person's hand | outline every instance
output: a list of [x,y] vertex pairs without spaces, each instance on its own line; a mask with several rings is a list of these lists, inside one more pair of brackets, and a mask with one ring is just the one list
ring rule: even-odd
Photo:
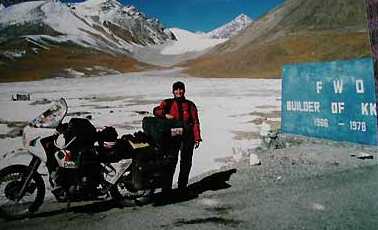
[[200,142],[201,141],[195,141],[194,146],[195,149],[199,148]]
[[175,118],[171,115],[170,114],[166,114],[165,117],[168,119],[172,119]]

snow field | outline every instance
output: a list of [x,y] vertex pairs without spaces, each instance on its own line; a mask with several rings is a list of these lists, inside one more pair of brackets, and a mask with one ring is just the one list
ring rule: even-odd
[[[91,122],[97,127],[114,126],[120,135],[131,133],[141,130],[141,122],[144,116],[136,112],[145,111],[152,112],[153,107],[157,106],[162,99],[171,97],[171,87],[173,82],[180,80],[186,84],[186,97],[196,103],[199,112],[203,142],[198,150],[194,152],[193,163],[191,177],[196,176],[209,170],[216,169],[224,164],[214,160],[234,155],[234,151],[243,151],[254,147],[261,142],[257,139],[235,139],[234,131],[249,132],[259,132],[262,126],[249,122],[257,116],[249,114],[255,112],[267,112],[279,109],[280,105],[280,94],[281,80],[225,79],[193,78],[180,73],[178,69],[166,71],[157,71],[116,75],[88,78],[52,79],[40,81],[9,83],[0,84],[0,119],[8,121],[26,121],[32,119],[50,105],[48,104],[29,105],[33,101],[52,100],[62,97],[66,98],[71,116],[79,116],[84,117],[90,115],[92,118]],[[21,138],[13,139],[7,138],[1,140],[0,155],[13,150],[21,146]],[[21,91],[31,93],[31,102],[11,101],[11,95]],[[0,166],[3,167],[6,162],[1,162]]]

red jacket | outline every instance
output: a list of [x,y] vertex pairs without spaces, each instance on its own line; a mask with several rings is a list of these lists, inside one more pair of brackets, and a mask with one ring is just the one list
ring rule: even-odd
[[[179,100],[171,99],[166,99],[162,101],[161,101],[160,105],[154,108],[153,112],[156,117],[165,118],[166,118],[165,115],[168,114],[172,115],[175,118],[172,118],[178,120],[182,120],[187,124],[191,124],[193,128],[194,141],[200,141],[202,140],[200,134],[200,124],[198,116],[198,112],[195,104],[192,102],[184,98],[181,103],[177,101]],[[180,113],[179,104],[181,104],[182,108],[182,113],[180,118]]]

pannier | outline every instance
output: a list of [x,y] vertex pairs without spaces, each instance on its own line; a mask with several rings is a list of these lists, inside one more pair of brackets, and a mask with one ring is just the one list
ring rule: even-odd
[[184,126],[182,121],[179,121],[171,119],[163,119],[155,117],[145,117],[142,122],[142,127],[145,134],[151,138],[154,142],[154,143],[160,147],[165,143],[163,142],[171,137],[171,129],[174,128],[183,128]]

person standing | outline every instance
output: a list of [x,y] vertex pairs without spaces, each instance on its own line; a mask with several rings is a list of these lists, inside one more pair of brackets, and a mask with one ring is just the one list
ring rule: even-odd
[[178,158],[178,154],[180,150],[180,168],[178,180],[178,189],[183,192],[186,192],[190,172],[192,164],[193,149],[198,148],[202,140],[200,133],[200,123],[196,106],[192,101],[185,99],[185,86],[183,82],[178,81],[173,84],[172,91],[174,97],[161,101],[160,105],[154,108],[153,113],[156,117],[166,119],[172,119],[180,121],[183,123],[184,129],[183,135],[169,138],[164,149],[166,155],[169,163],[167,170],[166,180],[163,185],[163,193],[171,192],[172,187],[173,178]]

